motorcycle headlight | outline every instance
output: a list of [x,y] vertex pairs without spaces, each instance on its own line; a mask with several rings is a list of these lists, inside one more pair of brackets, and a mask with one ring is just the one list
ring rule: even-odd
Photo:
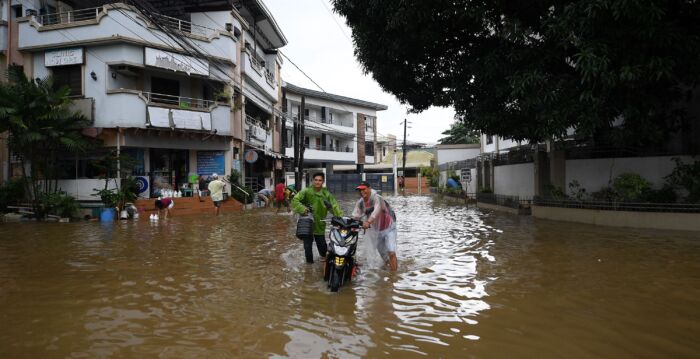
[[349,247],[335,247],[335,254],[340,256],[344,256],[348,251]]

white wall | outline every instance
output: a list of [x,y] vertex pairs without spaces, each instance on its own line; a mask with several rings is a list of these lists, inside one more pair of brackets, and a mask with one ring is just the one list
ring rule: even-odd
[[461,148],[457,149],[437,149],[437,165],[443,164],[449,162],[460,161],[477,157],[480,153],[480,148]]
[[[76,180],[58,180],[58,187],[69,195],[81,201],[100,201],[100,196],[92,196],[96,189],[103,189],[105,181],[104,179],[80,179]],[[114,180],[109,180],[108,189],[112,189],[116,187]]]
[[[588,193],[595,192],[609,185],[609,181],[621,174],[626,173],[634,173],[638,174],[652,183],[655,188],[660,188],[665,182],[664,177],[671,173],[675,166],[671,156],[657,157],[625,158],[568,160],[566,162],[566,177],[565,181],[567,188],[563,189],[568,192],[568,184],[575,180],[579,182],[582,188],[585,188]],[[680,157],[687,162],[691,160],[691,157]]]
[[534,163],[526,163],[524,164],[520,164],[499,166],[495,166],[494,171],[494,186],[493,190],[495,194],[520,196],[522,198],[530,198],[534,196]]

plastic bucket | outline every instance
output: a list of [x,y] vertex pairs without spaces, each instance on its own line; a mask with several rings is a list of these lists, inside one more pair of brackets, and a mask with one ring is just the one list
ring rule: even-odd
[[100,214],[100,221],[105,222],[109,222],[114,221],[115,216],[115,212],[116,212],[114,208],[103,208]]
[[309,238],[313,238],[313,229],[314,221],[313,217],[309,216],[301,216],[298,220],[297,224],[296,233],[296,237],[302,240]]

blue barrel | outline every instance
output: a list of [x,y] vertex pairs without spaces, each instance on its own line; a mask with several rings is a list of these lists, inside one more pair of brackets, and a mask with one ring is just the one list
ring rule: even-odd
[[100,221],[105,222],[113,222],[115,217],[115,209],[113,208],[103,208],[100,214]]

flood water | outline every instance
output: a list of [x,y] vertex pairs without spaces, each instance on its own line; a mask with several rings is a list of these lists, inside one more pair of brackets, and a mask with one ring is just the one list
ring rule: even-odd
[[[358,259],[363,263],[360,275],[337,293],[330,293],[322,280],[322,264],[305,265],[301,242],[294,237],[294,216],[275,215],[273,210],[256,210],[213,217],[176,217],[159,221],[119,222],[109,225],[93,222],[62,224],[0,224],[0,358],[98,358],[102,357],[167,358],[351,358],[355,357],[498,358],[564,357],[569,358],[698,358],[700,354],[700,236],[696,233],[621,229],[545,221],[482,210],[429,197],[390,197],[399,219],[399,271],[393,274],[383,267],[373,251],[360,244]],[[350,212],[354,197],[342,197],[344,211]]]

